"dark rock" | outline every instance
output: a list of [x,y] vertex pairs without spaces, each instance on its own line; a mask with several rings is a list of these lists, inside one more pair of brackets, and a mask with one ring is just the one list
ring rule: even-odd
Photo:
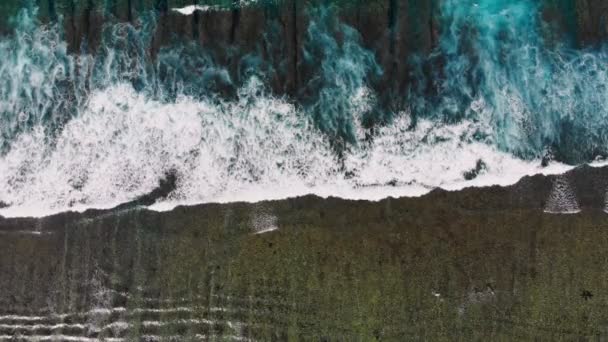
[[487,166],[483,160],[479,159],[476,163],[475,168],[472,169],[464,173],[463,176],[465,180],[471,180],[475,179],[478,175],[487,169]]
[[583,290],[581,293],[581,298],[583,298],[585,300],[589,300],[593,298],[593,294],[589,291],[587,290]]
[[176,171],[169,171],[159,182],[159,186],[149,193],[145,195],[141,196],[134,200],[116,207],[115,210],[123,210],[139,206],[149,206],[153,204],[159,200],[166,198],[176,189],[178,179]]

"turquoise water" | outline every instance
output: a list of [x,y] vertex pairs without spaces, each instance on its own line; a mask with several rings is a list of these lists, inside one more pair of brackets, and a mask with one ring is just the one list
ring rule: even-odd
[[528,158],[541,155],[547,149],[552,150],[560,159],[571,162],[584,162],[606,153],[606,105],[608,100],[606,64],[608,57],[604,48],[586,49],[575,49],[571,38],[566,33],[549,42],[547,38],[557,30],[541,20],[541,2],[527,0],[505,1],[494,0],[476,1],[442,1],[442,35],[436,54],[431,59],[444,61],[445,66],[428,77],[437,89],[437,94],[428,98],[423,92],[415,92],[412,100],[421,116],[430,115],[441,120],[451,121],[469,118],[487,122],[492,128],[491,141],[501,149]]

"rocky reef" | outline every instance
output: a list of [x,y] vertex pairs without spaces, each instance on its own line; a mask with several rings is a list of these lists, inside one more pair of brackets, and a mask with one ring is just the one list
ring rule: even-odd
[[[169,212],[155,212],[136,208],[63,214],[39,219],[0,219],[0,338],[22,340],[200,340],[320,340],[487,339],[494,340],[583,339],[606,338],[606,272],[608,217],[604,211],[608,168],[581,167],[561,176],[531,176],[510,187],[471,188],[456,192],[438,190],[419,198],[388,199],[374,202],[307,197],[262,203],[209,204],[178,208]],[[573,214],[545,213],[546,208],[564,186],[570,190],[561,200],[575,201],[581,211]]]

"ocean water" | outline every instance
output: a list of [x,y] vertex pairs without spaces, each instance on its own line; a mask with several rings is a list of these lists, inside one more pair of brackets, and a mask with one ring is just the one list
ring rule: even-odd
[[[12,20],[12,32],[0,39],[0,216],[41,216],[63,211],[113,207],[153,191],[168,174],[176,175],[176,188],[150,208],[164,211],[181,204],[269,200],[312,194],[357,199],[377,200],[391,196],[420,196],[436,188],[455,190],[470,186],[509,185],[526,175],[563,173],[578,164],[602,160],[608,154],[608,55],[602,48],[578,49],[565,37],[547,41],[547,25],[541,18],[541,2],[528,0],[439,1],[441,31],[437,45],[429,56],[403,56],[401,63],[408,63],[414,80],[402,97],[406,106],[396,109],[382,108],[372,83],[384,74],[374,51],[363,45],[358,30],[341,22],[335,7],[308,7],[310,18],[302,45],[302,62],[310,71],[304,102],[271,92],[267,75],[273,72],[261,56],[245,55],[236,76],[216,61],[211,52],[192,42],[179,41],[164,47],[153,57],[149,52],[156,22],[154,11],[143,15],[133,24],[109,22],[104,27],[100,46],[94,54],[86,49],[69,54],[61,24],[40,23],[34,7],[23,8]],[[176,12],[190,16],[196,8],[180,8]],[[200,7],[205,11],[217,11],[220,7]],[[433,65],[429,74],[423,66]]]

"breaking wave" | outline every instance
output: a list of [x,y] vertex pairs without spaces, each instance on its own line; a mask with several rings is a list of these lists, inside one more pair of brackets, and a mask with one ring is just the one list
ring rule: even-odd
[[[571,168],[566,163],[588,162],[608,151],[605,124],[608,76],[608,57],[601,51],[576,51],[562,46],[549,49],[542,40],[535,1],[446,1],[441,2],[445,28],[438,48],[428,59],[411,61],[414,72],[424,63],[436,63],[439,55],[444,61],[441,75],[418,75],[408,94],[403,94],[408,106],[391,111],[381,108],[370,81],[383,75],[372,52],[361,45],[356,30],[336,21],[331,9],[315,9],[316,19],[308,27],[302,62],[312,69],[302,102],[268,91],[267,74],[274,72],[259,56],[247,55],[242,60],[236,75],[217,63],[211,53],[191,42],[180,42],[163,48],[153,58],[147,53],[154,25],[153,14],[134,25],[114,22],[105,26],[99,50],[70,53],[58,26],[39,24],[31,10],[20,11],[13,34],[0,40],[0,216],[39,216],[63,211],[113,207],[152,192],[169,173],[177,177],[174,190],[151,207],[162,211],[180,204],[278,199],[308,194],[375,200],[391,196],[419,196],[439,187],[451,190],[472,186],[512,184],[525,175],[540,173],[561,173]],[[422,91],[430,84],[437,89],[430,95]]]

